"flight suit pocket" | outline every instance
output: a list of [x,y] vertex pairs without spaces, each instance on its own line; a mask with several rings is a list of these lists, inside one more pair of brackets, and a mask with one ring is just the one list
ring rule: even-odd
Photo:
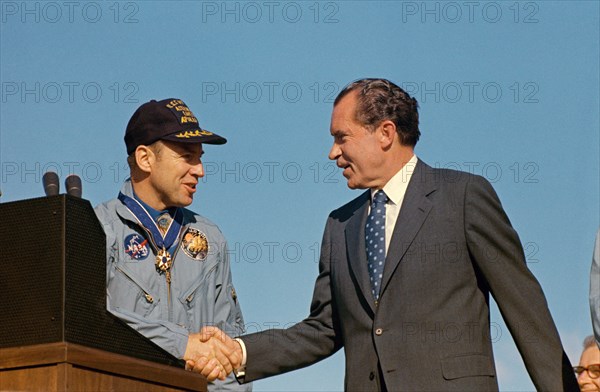
[[495,371],[490,357],[482,354],[468,354],[459,356],[444,358],[441,361],[442,370],[443,376],[446,380],[450,380],[464,377],[481,376],[495,376]]
[[178,299],[184,308],[190,326],[196,328],[208,320],[212,320],[211,316],[214,311],[214,290],[210,290],[211,277],[216,266],[207,272],[207,274],[200,279],[196,280]]
[[115,273],[108,285],[108,290],[112,307],[126,309],[144,317],[148,317],[157,305],[159,300],[158,296],[147,288],[131,273],[121,266],[115,266]]
[[202,296],[203,294],[204,278],[202,281],[198,282],[185,292],[179,299],[180,301],[188,311],[194,308],[194,305],[197,299],[196,296]]

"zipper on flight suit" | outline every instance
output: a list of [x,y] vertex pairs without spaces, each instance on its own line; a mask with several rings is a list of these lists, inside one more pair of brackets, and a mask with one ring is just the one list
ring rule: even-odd
[[169,314],[169,318],[171,318],[171,273],[170,271],[166,271],[165,273],[167,286],[168,304]]
[[175,259],[181,244],[180,240],[178,240],[175,250],[172,256],[172,261],[171,268],[165,272],[165,276],[167,285],[167,296],[168,302],[167,300],[168,312],[168,320],[173,322],[173,316],[171,288],[171,283],[172,279],[171,270],[174,266]]

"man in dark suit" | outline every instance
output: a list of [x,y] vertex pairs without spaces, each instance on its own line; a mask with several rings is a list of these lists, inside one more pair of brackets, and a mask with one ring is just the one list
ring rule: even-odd
[[278,329],[242,336],[233,343],[216,329],[206,329],[204,333],[217,335],[243,358],[242,363],[233,363],[239,382],[247,382],[308,366],[344,348],[346,360],[345,390],[365,391],[494,391],[498,389],[490,336],[489,313],[489,293],[494,297],[537,389],[545,391],[579,390],[539,284],[528,269],[520,241],[491,186],[484,178],[462,172],[434,169],[417,159],[413,151],[419,137],[417,102],[395,84],[382,79],[365,79],[350,84],[336,97],[330,129],[334,140],[329,156],[341,168],[350,188],[369,189],[352,201],[331,213],[326,225],[310,314],[305,320],[285,330]]

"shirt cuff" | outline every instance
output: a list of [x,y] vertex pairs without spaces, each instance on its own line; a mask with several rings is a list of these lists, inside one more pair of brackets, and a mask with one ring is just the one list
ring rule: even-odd
[[236,369],[234,369],[234,373],[236,377],[236,378],[244,380],[242,379],[245,377],[245,373],[247,358],[247,354],[246,347],[243,341],[239,338],[232,339],[239,343],[240,346],[242,351],[242,359],[240,367]]

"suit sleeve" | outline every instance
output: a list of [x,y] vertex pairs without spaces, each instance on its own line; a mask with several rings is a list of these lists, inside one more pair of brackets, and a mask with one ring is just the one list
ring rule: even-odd
[[327,223],[322,243],[319,267],[319,274],[316,280],[309,316],[299,323],[287,329],[274,329],[247,335],[241,337],[247,349],[247,361],[244,381],[247,382],[283,373],[308,366],[335,353],[341,346],[338,328],[338,322],[333,309],[331,287],[330,282],[331,276],[330,263],[332,246],[328,235],[331,221]]
[[470,253],[477,269],[484,277],[523,359],[528,372],[537,390],[544,391],[577,391],[578,387],[569,361],[564,351],[556,328],[540,285],[527,267],[524,252],[516,231],[512,227],[492,186],[483,177],[472,177],[466,186],[465,197],[465,233]]

